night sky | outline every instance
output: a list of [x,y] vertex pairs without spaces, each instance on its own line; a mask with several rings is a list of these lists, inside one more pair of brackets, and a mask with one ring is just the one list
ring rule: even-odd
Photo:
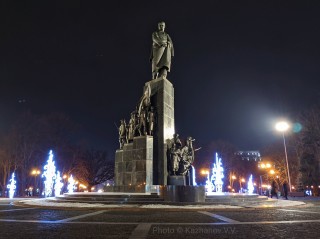
[[197,145],[204,145],[213,140],[221,139],[231,142],[243,150],[256,150],[278,139],[273,127],[274,122],[281,117],[291,118],[296,114],[319,102],[320,92],[320,1],[153,1],[102,1],[98,3],[74,1],[63,1],[55,4],[51,1],[26,1],[22,3],[0,3],[0,132],[5,132],[18,111],[26,109],[38,114],[59,111],[65,112],[77,122],[83,125],[87,139],[96,147],[114,151],[118,148],[118,133],[114,125],[122,118],[128,119],[142,94],[144,83],[151,80],[151,65],[149,61],[151,46],[151,35],[160,20],[166,21],[166,30],[172,38],[175,50],[172,71],[168,76],[175,89],[175,114],[176,130],[183,137],[190,135],[197,139]]

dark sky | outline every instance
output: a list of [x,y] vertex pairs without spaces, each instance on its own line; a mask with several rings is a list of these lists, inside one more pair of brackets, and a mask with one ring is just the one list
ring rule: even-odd
[[[199,144],[205,144],[211,140],[222,139],[229,141],[244,150],[258,149],[278,138],[273,129],[273,123],[280,117],[290,117],[314,104],[319,103],[320,91],[319,77],[320,73],[320,6],[319,1],[179,1],[149,1],[102,1],[98,3],[74,1],[62,1],[58,4],[53,1],[28,1],[24,3],[2,2],[0,8],[0,123],[2,131],[7,128],[16,110],[29,109],[36,113],[59,111],[67,112],[76,122],[81,123],[86,131],[86,136],[95,146],[115,150],[118,146],[118,133],[113,123],[124,117],[128,118],[141,96],[144,83],[151,80],[151,65],[149,61],[152,32],[156,30],[158,21],[164,20],[175,47],[172,71],[168,77],[175,87],[175,112],[176,130],[183,136],[193,135]],[[19,104],[18,99],[26,99],[25,104]]]

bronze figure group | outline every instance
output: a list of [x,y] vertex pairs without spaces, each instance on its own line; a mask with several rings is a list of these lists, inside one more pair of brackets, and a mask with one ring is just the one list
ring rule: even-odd
[[201,148],[195,149],[193,147],[192,141],[196,140],[191,137],[187,137],[185,141],[185,145],[183,147],[181,141],[179,138],[179,134],[174,134],[173,138],[168,146],[168,151],[167,155],[168,155],[169,174],[172,175],[188,175],[192,164],[194,161],[194,152],[200,149]]
[[155,108],[151,105],[151,101],[150,99],[151,95],[151,91],[150,84],[147,84],[144,92],[136,108],[131,114],[130,120],[127,125],[125,119],[120,120],[120,127],[118,128],[119,132],[119,139],[120,149],[123,149],[124,144],[132,142],[134,137],[148,135],[153,136],[156,122],[156,113]]

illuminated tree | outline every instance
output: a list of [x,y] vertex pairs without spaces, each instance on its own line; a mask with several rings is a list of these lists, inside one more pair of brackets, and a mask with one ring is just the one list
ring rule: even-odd
[[9,179],[10,184],[7,185],[7,187],[9,190],[9,197],[11,200],[14,196],[15,191],[16,187],[16,181],[14,180],[15,176],[14,172],[13,174],[12,172],[12,176],[10,180]]
[[221,158],[218,157],[218,153],[216,153],[215,161],[214,165],[212,169],[212,174],[213,172],[211,179],[214,183],[213,183],[215,187],[216,192],[222,192],[223,190],[223,183],[222,179],[224,178],[224,170],[222,166]]
[[253,182],[252,179],[252,174],[251,174],[248,181],[248,186],[247,190],[248,188],[248,193],[251,194],[253,194],[254,188]]
[[63,185],[62,179],[60,175],[60,173],[58,170],[56,175],[55,182],[55,187],[54,185],[55,191],[55,196],[57,196],[61,195],[61,191],[64,184]]
[[45,184],[44,193],[45,197],[49,197],[52,196],[53,192],[53,189],[54,181],[56,178],[56,170],[55,163],[53,160],[53,155],[52,150],[50,150],[49,155],[47,162],[47,163],[44,167],[44,172],[42,176],[43,177],[45,177],[44,186]]
[[68,194],[69,193],[75,192],[74,191],[76,187],[75,186],[75,181],[72,175],[71,174],[68,180],[68,188],[67,186],[68,190]]

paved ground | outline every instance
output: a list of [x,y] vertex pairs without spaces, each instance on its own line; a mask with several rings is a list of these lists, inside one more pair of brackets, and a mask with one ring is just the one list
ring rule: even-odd
[[163,238],[181,238],[185,239],[192,238],[312,238],[320,238],[320,198],[304,198],[296,200],[303,200],[308,204],[298,207],[258,209],[251,208],[237,209],[221,209],[200,211],[196,210],[182,210],[132,209],[118,210],[114,209],[98,210],[72,210],[28,208],[17,207],[4,200],[0,201],[0,238],[66,238],[70,239],[75,238]]

